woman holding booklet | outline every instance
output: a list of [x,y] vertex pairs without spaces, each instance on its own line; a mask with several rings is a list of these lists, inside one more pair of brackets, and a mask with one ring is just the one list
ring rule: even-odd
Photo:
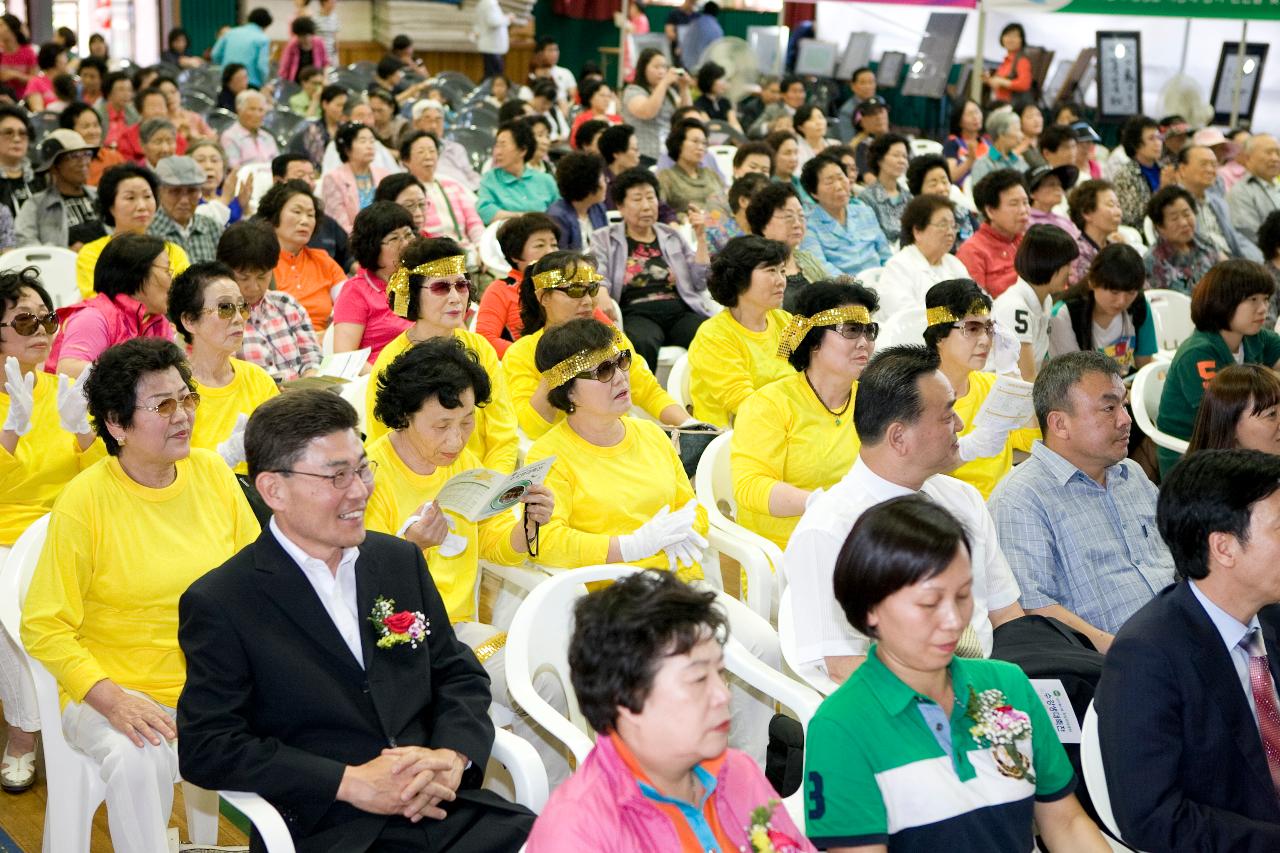
[[381,375],[396,358],[416,344],[433,339],[455,339],[477,359],[489,379],[489,401],[477,406],[468,447],[486,468],[509,474],[516,466],[518,446],[516,420],[503,371],[494,348],[485,338],[465,328],[467,311],[472,297],[464,250],[453,240],[446,238],[418,238],[402,252],[399,269],[390,277],[387,289],[389,306],[396,315],[413,321],[413,325],[386,345],[376,360],[366,394],[366,427],[370,444],[388,432],[389,426],[379,418],[375,405]]

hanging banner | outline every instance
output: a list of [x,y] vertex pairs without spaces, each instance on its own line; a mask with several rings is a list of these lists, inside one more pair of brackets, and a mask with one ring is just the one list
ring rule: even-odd
[[1184,18],[1197,17],[1258,20],[1263,19],[1280,19],[1280,0],[983,0],[983,5],[988,11],[1011,12],[1053,12],[1116,15],[1148,15]]

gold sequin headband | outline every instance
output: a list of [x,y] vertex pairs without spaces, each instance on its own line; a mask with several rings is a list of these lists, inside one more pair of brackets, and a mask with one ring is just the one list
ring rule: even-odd
[[963,321],[964,316],[988,316],[991,310],[982,299],[975,299],[962,316],[956,316],[945,305],[926,309],[926,327],[948,323],[955,323]]
[[411,275],[420,275],[430,278],[440,278],[467,273],[466,255],[457,255],[427,262],[411,270],[400,265],[388,282],[388,289],[394,297],[392,309],[397,316],[407,318],[409,299],[409,279]]
[[612,341],[606,346],[593,350],[583,351],[576,353],[543,372],[542,376],[547,382],[548,390],[552,390],[566,384],[582,372],[593,370],[605,361],[621,353],[624,341],[618,330],[614,328]]
[[604,280],[603,276],[596,271],[590,264],[583,262],[578,262],[571,276],[566,276],[563,270],[556,269],[539,273],[533,276],[533,283],[536,290],[542,290],[566,286],[575,284],[588,285]]
[[810,317],[794,315],[782,332],[777,353],[778,357],[787,358],[799,345],[811,329],[826,326],[832,326],[845,322],[868,324],[872,322],[871,314],[864,305],[845,305],[839,307],[822,311]]

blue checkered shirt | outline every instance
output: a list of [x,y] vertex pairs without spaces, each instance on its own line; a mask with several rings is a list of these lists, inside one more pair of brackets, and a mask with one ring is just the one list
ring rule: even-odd
[[869,268],[881,267],[893,255],[890,246],[872,208],[856,199],[850,199],[847,211],[846,222],[843,226],[819,205],[813,205],[807,209],[808,218],[806,232],[800,247],[822,261],[828,273],[833,276],[844,274],[853,275]]
[[995,522],[998,539],[1021,589],[1021,605],[1027,610],[1058,604],[1101,630],[1114,634],[1126,620],[1174,579],[1174,562],[1155,525],[1157,490],[1138,465],[1128,458],[1107,469],[1105,488],[1037,440],[1028,459],[1014,469],[992,492],[988,505]]

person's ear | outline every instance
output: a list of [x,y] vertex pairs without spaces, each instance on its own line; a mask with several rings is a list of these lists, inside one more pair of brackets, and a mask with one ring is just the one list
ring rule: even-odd
[[887,443],[899,457],[906,457],[910,452],[912,443],[910,430],[908,426],[901,422],[892,422],[887,429],[885,439]]
[[277,472],[260,472],[255,479],[254,486],[265,503],[275,512],[281,511],[286,505],[286,482],[287,476]]
[[1222,531],[1214,531],[1209,534],[1206,554],[1208,563],[1230,569],[1234,567],[1239,559],[1242,548],[1240,541],[1235,535]]
[[1070,421],[1065,412],[1061,411],[1051,411],[1047,417],[1047,433],[1053,435],[1066,441],[1070,441]]
[[126,442],[127,432],[126,428],[120,424],[116,417],[108,416],[105,421],[108,432],[112,437],[120,446],[124,446]]

